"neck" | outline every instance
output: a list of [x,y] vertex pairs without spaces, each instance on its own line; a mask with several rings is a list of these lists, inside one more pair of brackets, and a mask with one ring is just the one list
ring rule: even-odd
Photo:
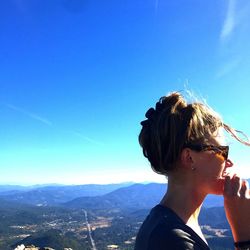
[[162,205],[168,207],[174,211],[183,221],[185,224],[189,223],[193,223],[198,224],[198,218],[201,206],[206,194],[199,193],[196,188],[192,188],[192,186],[185,185],[181,184],[171,183],[173,182],[169,181],[168,188],[167,192],[160,203]]

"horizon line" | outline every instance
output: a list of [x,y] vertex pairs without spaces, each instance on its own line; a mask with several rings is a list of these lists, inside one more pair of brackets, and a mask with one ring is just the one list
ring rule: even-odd
[[139,182],[133,181],[128,181],[113,183],[115,182],[105,183],[76,183],[78,184],[70,183],[1,183],[0,181],[0,186],[20,186],[24,187],[41,186],[73,186],[90,185],[103,185],[103,186],[107,185],[111,185],[128,184],[132,184],[130,185],[137,184],[147,184],[154,183],[165,184],[168,182],[166,181],[165,183],[163,182],[159,182],[154,180],[150,181],[151,180],[148,180],[144,181],[137,181]]

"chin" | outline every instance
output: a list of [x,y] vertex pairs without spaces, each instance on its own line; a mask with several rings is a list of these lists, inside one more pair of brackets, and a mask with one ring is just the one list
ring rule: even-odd
[[223,190],[217,190],[213,193],[211,194],[218,195],[223,195]]

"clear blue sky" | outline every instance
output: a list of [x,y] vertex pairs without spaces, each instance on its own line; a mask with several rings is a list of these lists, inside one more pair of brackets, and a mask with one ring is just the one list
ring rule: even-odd
[[[225,121],[250,135],[250,111],[249,107],[250,85],[250,4],[248,0],[237,1],[217,0],[206,1],[192,0],[175,0],[171,1],[155,0],[94,1],[84,0],[9,0],[0,2],[0,70],[0,183],[32,184],[37,183],[105,183],[127,181],[165,181],[152,172],[149,165],[142,155],[137,139],[140,129],[139,122],[144,119],[145,111],[156,102],[159,97],[171,91],[185,89],[185,86],[206,99],[208,103],[224,116]],[[250,177],[249,148],[233,142],[230,154],[236,165],[244,175]]]

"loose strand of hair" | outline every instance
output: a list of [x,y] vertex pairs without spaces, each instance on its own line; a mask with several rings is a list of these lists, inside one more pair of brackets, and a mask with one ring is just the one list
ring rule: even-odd
[[[250,140],[248,136],[243,132],[239,130],[236,130],[226,124],[223,123],[223,128],[234,138],[241,143],[247,146],[250,146]],[[243,139],[239,136],[237,135],[240,134],[244,136],[246,140]]]

